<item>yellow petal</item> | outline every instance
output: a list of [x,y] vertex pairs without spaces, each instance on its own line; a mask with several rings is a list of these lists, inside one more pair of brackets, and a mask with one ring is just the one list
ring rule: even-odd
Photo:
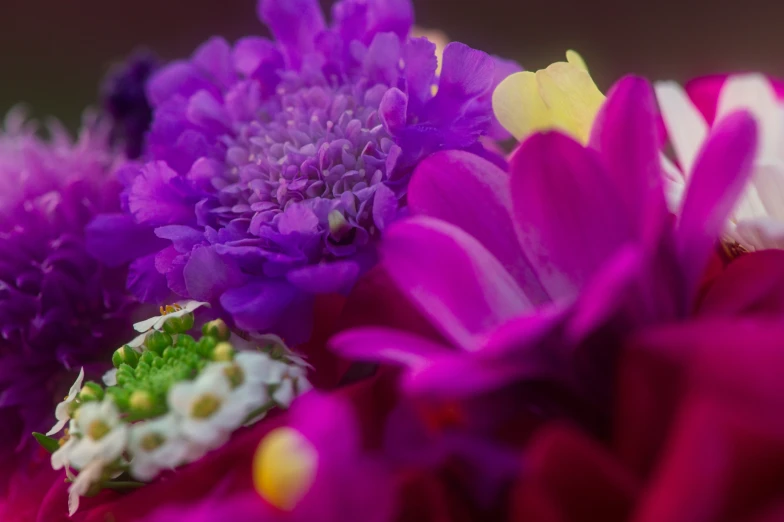
[[536,72],[536,78],[543,101],[549,110],[555,127],[568,133],[583,143],[587,142],[594,119],[605,98],[598,89],[587,71],[569,63],[559,62],[551,65],[546,69]]
[[311,443],[297,430],[287,427],[281,427],[270,432],[260,443],[254,456],[253,467],[253,475],[254,485],[259,494],[268,502],[277,508],[288,511],[294,508],[309,490],[314,481],[318,464],[318,453]]
[[568,50],[566,53],[567,62],[587,72],[589,72],[586,64],[580,54],[573,50]]
[[528,71],[511,74],[499,84],[493,94],[492,101],[495,114],[502,126],[520,141],[534,132],[552,128],[553,122],[551,112],[545,104],[539,91],[539,87],[535,74]]

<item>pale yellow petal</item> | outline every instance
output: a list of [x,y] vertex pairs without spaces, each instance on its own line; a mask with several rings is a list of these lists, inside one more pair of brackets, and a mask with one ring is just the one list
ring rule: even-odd
[[504,128],[520,141],[534,132],[552,128],[553,120],[550,112],[541,96],[535,74],[528,71],[511,75],[501,82],[494,92],[492,97],[493,107],[496,117]]
[[579,53],[573,50],[568,50],[566,53],[567,62],[587,72],[589,72],[586,64],[584,60]]
[[584,143],[587,142],[593,122],[605,98],[586,71],[568,63],[560,62],[550,65],[547,69],[536,72],[536,78],[543,101],[549,110],[555,127],[564,131]]

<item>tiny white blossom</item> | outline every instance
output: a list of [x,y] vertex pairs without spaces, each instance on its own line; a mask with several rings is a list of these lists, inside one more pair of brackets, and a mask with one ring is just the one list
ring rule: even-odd
[[110,396],[106,396],[102,402],[89,402],[81,406],[75,427],[79,437],[78,441],[70,452],[70,463],[79,470],[91,461],[97,458],[107,462],[112,462],[122,454],[126,447],[128,426],[120,418],[119,412]]
[[[279,384],[272,394],[272,399],[281,407],[288,408],[294,400],[294,399],[312,388],[306,377],[306,370],[300,366],[292,365],[284,365],[283,372],[280,378]],[[276,368],[280,371],[282,369]]]
[[[209,306],[209,303],[191,300],[177,302],[172,306],[177,310],[166,313],[159,316],[155,316],[140,322],[134,324],[134,329],[138,332],[145,333],[152,329],[161,330],[167,319],[171,318],[180,317],[189,313],[203,306]],[[138,336],[133,342],[138,341]]]
[[174,414],[168,414],[156,419],[137,423],[131,427],[129,439],[129,450],[133,457],[130,463],[131,474],[136,478],[143,481],[150,481],[163,469],[172,469],[182,464],[194,461],[203,456],[206,451],[204,447],[184,439],[179,427],[179,420]]
[[117,369],[113,368],[105,373],[102,377],[102,380],[106,386],[113,386],[117,385]]
[[51,456],[51,465],[54,470],[58,470],[64,467],[68,468],[70,464],[70,456],[73,449],[77,442],[76,438],[70,435],[67,440],[54,452]]
[[212,448],[222,445],[233,430],[241,425],[245,415],[245,408],[242,403],[231,400],[231,385],[223,370],[223,365],[209,365],[195,380],[176,383],[169,389],[168,398],[169,409],[180,417],[180,429],[184,436],[194,442]]
[[69,496],[68,500],[69,514],[71,516],[78,510],[80,498],[88,493],[93,485],[98,484],[103,480],[105,462],[99,459],[91,461],[87,466],[86,465],[74,479],[68,490]]
[[76,380],[70,389],[65,399],[56,406],[55,413],[57,422],[45,435],[50,436],[61,431],[67,422],[71,419],[69,411],[70,404],[76,399],[81,389],[84,377],[84,370],[82,367]]

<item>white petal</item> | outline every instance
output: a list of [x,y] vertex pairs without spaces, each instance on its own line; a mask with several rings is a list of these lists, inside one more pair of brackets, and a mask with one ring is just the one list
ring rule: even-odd
[[188,414],[197,388],[193,382],[180,382],[171,386],[168,393],[167,401],[171,409],[182,413],[186,415]]
[[189,300],[185,301],[182,301],[175,304],[183,308],[181,316],[182,315],[193,311],[203,306],[210,306],[208,302],[203,302],[195,300]]
[[72,401],[76,398],[81,389],[84,378],[84,371],[83,367],[82,367],[78,376],[75,382],[70,389],[68,395],[69,400]]
[[683,172],[688,176],[693,166],[697,155],[708,133],[708,126],[703,117],[690,100],[682,88],[676,82],[660,82],[655,85],[655,90],[665,124],[672,144]]
[[50,436],[57,433],[61,431],[69,419],[65,418],[67,419],[60,419],[45,435]]
[[[126,344],[132,348],[136,349],[140,348],[143,344],[145,340],[147,335],[146,329],[143,333],[135,337],[133,340]],[[136,351],[141,351],[140,349]],[[133,326],[136,327],[136,325]],[[141,323],[136,323],[139,324]]]
[[127,442],[127,428],[124,424],[114,429],[100,440],[99,457],[108,462],[112,462],[125,451]]
[[273,400],[279,405],[284,408],[288,408],[295,398],[295,392],[292,380],[286,379],[279,386],[272,395]]
[[774,219],[780,220],[784,220],[784,163],[776,162],[756,165],[752,182],[768,216]]
[[741,221],[735,226],[732,237],[742,245],[752,250],[773,249],[784,249],[784,222],[770,219],[758,219],[754,220]]
[[138,332],[148,332],[154,326],[161,316],[155,316],[137,323],[133,325],[134,329]]
[[730,76],[722,87],[718,100],[716,121],[737,110],[748,110],[754,115],[759,125],[759,150],[762,158],[774,157],[778,149],[782,126],[781,112],[774,89],[768,79],[762,74],[743,74]]
[[107,371],[102,377],[103,383],[107,386],[113,386],[117,385],[117,368]]
[[69,465],[70,459],[70,454],[76,442],[76,439],[72,437],[62,446],[51,455],[50,459],[51,465],[54,470],[58,470]]
[[210,449],[216,448],[224,444],[229,439],[228,428],[224,428],[207,420],[196,420],[187,418],[182,421],[181,427],[183,434],[189,439],[197,443]]

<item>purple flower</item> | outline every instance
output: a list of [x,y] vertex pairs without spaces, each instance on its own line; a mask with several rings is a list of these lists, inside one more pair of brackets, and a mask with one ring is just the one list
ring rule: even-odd
[[[141,300],[161,302],[171,293],[220,305],[240,328],[252,332],[275,332],[294,345],[309,338],[314,294],[346,291],[374,261],[374,241],[403,210],[409,173],[424,156],[443,149],[483,150],[478,140],[493,123],[489,94],[502,77],[490,56],[459,43],[451,43],[444,52],[442,72],[436,77],[435,45],[423,38],[409,38],[413,15],[410,0],[342,0],[333,6],[333,24],[328,27],[316,0],[260,0],[258,14],[275,35],[275,42],[256,37],[241,38],[233,47],[221,38],[210,39],[187,60],[173,62],[155,74],[146,87],[154,112],[144,163],[129,166],[119,174],[125,185],[123,200],[125,216],[104,216],[91,226],[95,254],[107,262],[134,260],[128,286]],[[504,62],[499,69],[506,74],[514,68]]]
[[132,300],[124,290],[124,270],[104,268],[85,251],[84,227],[96,214],[116,210],[119,187],[109,174],[112,161],[107,145],[106,132],[89,124],[73,144],[61,128],[50,128],[52,136],[48,142],[36,137],[34,127],[25,123],[21,114],[11,113],[0,139],[0,305],[0,465],[10,470],[16,454],[32,442],[31,431],[47,431],[54,423],[54,405],[60,401],[82,366],[89,372],[95,363],[106,364],[113,349],[131,333],[129,315]]
[[365,326],[339,335],[331,342],[340,354],[355,358],[391,362],[408,368],[405,384],[412,394],[450,399],[473,398],[523,382],[556,381],[606,416],[616,353],[629,333],[650,325],[686,320],[692,310],[698,283],[727,216],[748,175],[756,144],[756,125],[747,113],[734,114],[713,130],[700,153],[678,224],[668,212],[664,201],[655,99],[647,81],[629,76],[614,86],[598,117],[587,148],[558,132],[538,134],[523,142],[510,161],[510,174],[467,152],[440,152],[419,165],[409,188],[409,209],[414,216],[391,227],[381,245],[382,264],[401,290],[444,336],[441,342],[398,330]]
[[127,61],[114,65],[104,78],[101,88],[102,108],[111,119],[113,124],[110,139],[112,144],[123,143],[126,156],[131,159],[137,158],[143,153],[144,137],[150,126],[152,119],[152,111],[145,90],[145,86],[150,77],[158,67],[158,59],[150,52],[140,51],[133,54]]

